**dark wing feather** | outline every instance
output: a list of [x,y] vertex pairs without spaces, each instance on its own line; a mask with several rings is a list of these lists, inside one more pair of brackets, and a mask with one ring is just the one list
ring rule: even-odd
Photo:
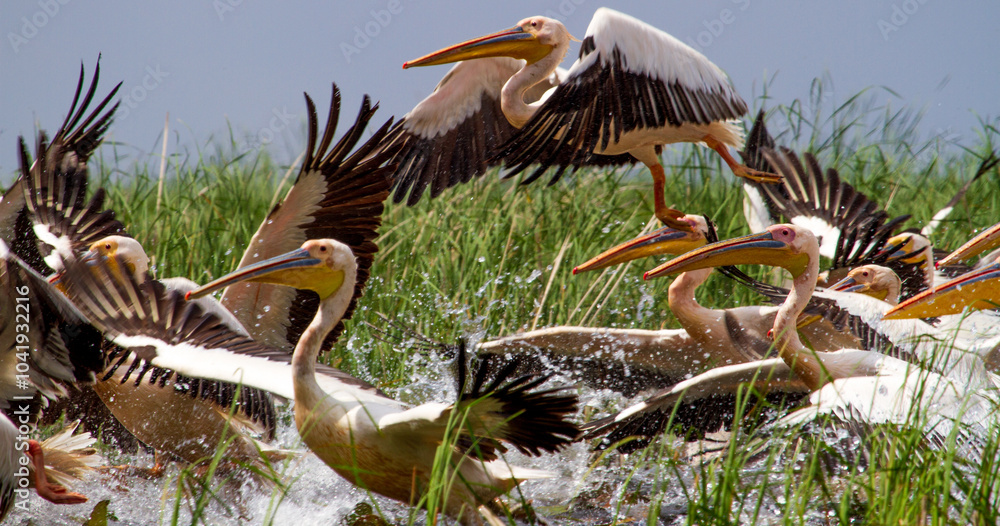
[[[505,144],[497,158],[502,158],[510,169],[509,175],[521,172],[533,163],[539,166],[524,182],[534,181],[551,166],[557,167],[551,181],[558,180],[567,168],[579,166],[597,150],[603,150],[620,139],[622,133],[643,129],[682,125],[687,123],[702,124],[738,118],[747,112],[746,104],[725,81],[714,86],[690,87],[679,80],[666,78],[662,72],[642,71],[643,57],[630,56],[611,39],[611,32],[594,31],[593,22],[581,49],[581,56],[566,78],[519,132]],[[618,38],[628,39],[638,21],[603,9],[595,18],[601,15],[606,26],[619,25]],[[666,47],[683,48],[683,53],[696,53],[671,37],[643,23],[638,30],[656,35]]]
[[[101,142],[119,103],[104,112],[121,85],[120,83],[91,111],[87,112],[96,92],[99,79],[99,61],[90,86],[81,102],[80,97],[85,76],[82,64],[79,80],[71,109],[50,143],[43,132],[38,134],[36,142],[36,159],[32,163],[22,139],[20,146],[21,178],[17,185],[21,187],[24,201],[35,227],[63,240],[76,253],[82,252],[93,242],[109,235],[127,235],[122,224],[114,219],[114,211],[102,210],[105,196],[100,188],[90,200],[86,199],[88,174],[86,162]],[[37,239],[34,232],[20,232],[19,237],[35,238],[38,252],[49,266],[59,266],[59,257],[47,258],[57,248],[46,239]],[[37,271],[46,272],[47,268],[40,268],[35,261],[38,255],[21,251]]]
[[[0,240],[0,335],[0,348],[9,355],[1,361],[10,368],[0,372],[0,389],[4,394],[18,396],[18,390],[29,396],[34,392],[21,380],[28,380],[46,395],[53,396],[66,392],[63,386],[79,382],[93,383],[106,362],[101,347],[103,337],[64,295],[16,256]],[[24,362],[28,371],[15,370],[15,365]],[[5,405],[11,397],[6,395],[2,401]]]
[[[304,161],[295,184],[282,202],[274,207],[253,237],[240,263],[240,267],[298,248],[308,239],[332,238],[348,245],[358,260],[358,275],[354,297],[343,319],[327,337],[323,349],[329,348],[343,330],[343,321],[350,318],[369,277],[371,266],[378,248],[374,241],[381,222],[383,202],[388,195],[392,166],[386,164],[396,150],[383,147],[391,125],[391,119],[362,142],[362,137],[377,108],[365,97],[354,123],[334,145],[333,141],[339,117],[340,91],[334,86],[327,123],[322,138],[318,137],[318,117],[312,100],[306,95],[309,118],[309,139]],[[318,308],[319,301],[315,293],[266,284],[243,283],[227,288],[221,301],[258,340],[270,346],[291,351]],[[264,305],[272,307],[265,312]]]
[[757,185],[771,206],[791,222],[799,217],[820,219],[839,232],[833,257],[834,269],[849,268],[870,263],[877,252],[883,248],[886,241],[909,216],[905,215],[892,218],[875,203],[840,179],[838,172],[831,168],[824,171],[815,156],[810,153],[804,155],[805,165],[793,151],[783,147],[779,151],[764,149],[764,156],[783,177],[783,185]]

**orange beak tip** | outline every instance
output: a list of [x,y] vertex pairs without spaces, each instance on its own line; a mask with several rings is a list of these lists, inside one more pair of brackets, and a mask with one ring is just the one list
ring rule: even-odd
[[402,69],[408,69],[410,67],[409,62],[404,62],[403,66],[402,64]]
[[192,294],[191,291],[189,291],[185,293],[185,300],[188,301],[190,300]]

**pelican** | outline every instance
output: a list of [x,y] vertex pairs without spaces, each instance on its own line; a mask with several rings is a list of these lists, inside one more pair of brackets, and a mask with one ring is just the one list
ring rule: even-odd
[[[143,377],[122,363],[119,350],[108,346],[108,367],[93,387],[95,393],[129,432],[157,450],[193,462],[212,457],[217,444],[235,429],[271,437],[275,426],[275,411],[269,395],[249,388],[238,391],[237,386],[179,378],[172,382],[160,371],[153,371],[151,382],[124,383],[130,379]],[[95,111],[84,117],[98,82],[96,74],[83,104],[75,114],[71,111],[64,124],[78,127],[74,129],[60,128],[50,144],[43,132],[38,135],[35,162],[31,162],[23,139],[20,145],[21,174],[18,186],[22,191],[25,212],[35,226],[28,231],[37,236],[37,245],[23,243],[19,246],[27,252],[41,255],[45,266],[62,272],[66,261],[75,260],[94,239],[129,241],[120,222],[114,220],[113,212],[103,210],[103,192],[98,191],[90,201],[86,200],[87,167],[83,160],[97,147],[116,107],[102,114],[111,97],[107,96]],[[254,439],[241,432],[231,448],[234,460],[259,460],[258,445]],[[89,391],[82,389],[80,395],[73,394],[74,401],[85,400],[77,410],[86,412]],[[73,107],[78,103],[83,80],[82,75]],[[52,280],[61,286],[65,285],[57,273]],[[236,405],[235,419],[229,417],[230,407]],[[157,410],[148,410],[151,396]],[[162,464],[158,461],[152,472],[157,473]]]
[[846,292],[855,292],[873,297],[893,306],[898,305],[902,285],[899,276],[890,268],[878,265],[868,264],[850,270],[842,280],[832,285],[829,289]]
[[690,390],[696,398],[718,393],[731,393],[742,384],[751,383],[762,393],[773,391],[795,393],[815,392],[833,380],[861,376],[886,376],[911,387],[909,371],[920,368],[914,363],[936,368],[930,374],[960,379],[970,385],[985,385],[990,377],[983,367],[980,356],[960,349],[952,356],[936,356],[938,345],[912,341],[916,335],[934,333],[934,328],[924,323],[879,322],[878,318],[890,308],[888,304],[872,298],[855,294],[841,296],[827,291],[843,306],[863,316],[872,328],[888,334],[897,344],[896,357],[866,349],[843,349],[833,352],[816,352],[803,345],[796,328],[798,318],[804,311],[812,295],[819,269],[819,242],[809,229],[789,224],[778,224],[760,233],[706,245],[660,266],[646,274],[648,278],[737,263],[749,263],[780,266],[793,275],[793,287],[780,307],[769,335],[773,340],[781,362],[772,360],[714,369],[656,395],[615,415],[588,423],[583,427],[588,437],[607,435],[609,444],[636,433],[647,438],[665,427],[675,405]]
[[[733,122],[748,111],[745,103],[732,87],[724,72],[702,55],[670,35],[632,17],[604,7],[597,10],[581,46],[580,56],[559,84],[535,102],[526,102],[526,92],[550,77],[569,50],[571,35],[560,21],[540,16],[525,18],[515,27],[458,44],[403,64],[404,69],[495,57],[507,57],[523,61],[515,72],[510,63],[474,78],[458,75],[454,69],[433,94],[403,119],[400,134],[434,158],[431,164],[412,162],[414,153],[400,152],[402,174],[397,174],[395,196],[398,201],[409,191],[414,203],[429,184],[434,192],[484,173],[484,165],[503,161],[515,174],[536,163],[540,166],[525,182],[538,178],[549,166],[559,166],[552,180],[557,180],[566,168],[588,163],[595,156],[628,156],[645,164],[653,176],[655,216],[669,226],[672,215],[664,196],[665,173],[658,156],[661,145],[682,142],[703,143],[717,152],[737,176],[765,182],[778,182],[777,176],[740,165],[729,153],[728,147],[742,148],[741,132]],[[499,115],[495,110],[498,95],[503,116],[516,131],[497,149]],[[466,139],[454,140],[453,130],[472,132]],[[483,159],[482,148],[493,152],[492,158]]]
[[0,405],[5,412],[0,418],[0,521],[9,513],[16,500],[27,502],[27,488],[19,483],[19,479],[29,477],[29,465],[33,467],[33,483],[38,496],[57,504],[78,504],[88,501],[85,496],[67,490],[62,484],[47,481],[43,446],[26,435],[34,428],[33,402],[36,391],[48,398],[65,397],[69,388],[77,383],[92,382],[105,365],[101,346],[101,336],[69,301],[28,265],[13,254],[5,242],[0,239],[0,349],[4,350],[0,358]]
[[325,336],[341,322],[353,300],[358,279],[358,264],[348,245],[329,239],[307,241],[300,249],[237,270],[191,293],[189,297],[207,294],[239,281],[252,280],[312,290],[321,298],[319,310],[299,340],[289,364],[284,351],[272,349],[227,330],[216,317],[155,281],[136,282],[130,274],[119,279],[112,266],[100,262],[92,267],[70,267],[66,293],[114,343],[142,356],[137,359],[184,375],[243,383],[295,400],[295,423],[305,444],[339,474],[357,486],[405,503],[418,503],[430,488],[430,478],[441,443],[456,440],[440,460],[459,471],[442,509],[445,513],[469,523],[478,521],[477,508],[512,488],[518,481],[546,475],[537,471],[512,467],[498,457],[503,441],[528,454],[556,451],[577,437],[577,427],[563,419],[576,410],[577,396],[558,394],[559,389],[537,390],[544,378],[507,378],[513,367],[504,367],[497,378],[487,383],[484,366],[477,369],[474,381],[468,384],[460,362],[460,398],[456,404],[428,403],[412,408],[341,372],[315,364]]

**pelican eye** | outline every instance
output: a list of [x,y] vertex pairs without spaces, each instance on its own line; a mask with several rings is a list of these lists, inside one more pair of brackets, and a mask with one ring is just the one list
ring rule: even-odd
[[328,248],[324,245],[321,245],[320,248],[320,252],[325,252],[327,249]]
[[111,250],[112,247],[110,243],[109,243],[105,245],[106,250]]
[[865,271],[862,274],[862,276],[866,276],[865,277],[869,276],[869,272]]

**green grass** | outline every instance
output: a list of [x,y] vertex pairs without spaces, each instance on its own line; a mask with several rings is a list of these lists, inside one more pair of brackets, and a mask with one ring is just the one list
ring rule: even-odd
[[[372,326],[384,326],[380,313],[440,341],[494,337],[539,327],[570,324],[651,328],[678,326],[666,305],[668,279],[643,282],[641,273],[660,262],[648,260],[600,273],[572,276],[572,267],[641,231],[652,219],[650,176],[645,169],[628,172],[584,171],[553,186],[539,182],[525,186],[490,175],[411,208],[388,205],[368,289],[338,346],[323,359],[389,390],[404,387],[414,373],[413,350],[386,343]],[[678,458],[675,442],[664,440],[627,460],[621,469],[625,481],[630,470],[641,483],[610,489],[616,519],[637,516],[654,525],[667,494],[681,494],[686,507],[679,521],[702,524],[769,523],[990,524],[998,522],[998,432],[987,440],[982,463],[968,464],[952,448],[928,449],[917,426],[908,430],[882,430],[846,447],[836,446],[827,431],[785,432],[750,427],[737,434],[726,455],[693,468]],[[134,163],[107,146],[95,165],[96,179],[110,191],[108,204],[149,252],[158,277],[185,276],[202,283],[233,270],[259,221],[288,186],[278,187],[288,168],[274,164],[264,151],[236,158],[234,143],[204,151],[170,156],[162,205],[156,208],[158,162]],[[960,149],[935,140],[917,142],[918,114],[874,106],[871,93],[863,93],[824,113],[823,84],[818,83],[807,101],[776,107],[768,127],[781,132],[777,142],[817,151],[822,161],[893,214],[913,214],[906,226],[919,228],[969,179],[998,136],[994,125],[984,121],[977,142]],[[713,152],[690,145],[667,148],[668,203],[686,212],[706,214],[716,220],[723,238],[747,233],[742,213],[743,190]],[[977,230],[998,221],[1000,174],[986,173],[933,239],[937,246],[954,249]],[[716,275],[696,293],[701,304],[719,308],[759,303],[759,298]],[[205,506],[204,495],[195,504],[197,523]],[[606,455],[597,463],[615,465],[614,455]]]

